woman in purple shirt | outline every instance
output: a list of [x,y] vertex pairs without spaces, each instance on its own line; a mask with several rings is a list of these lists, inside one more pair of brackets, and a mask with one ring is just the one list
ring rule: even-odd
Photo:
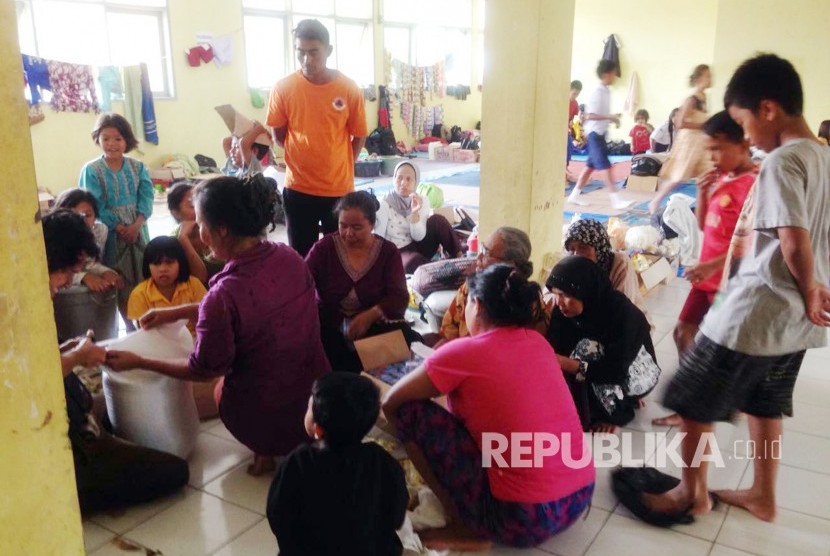
[[[395,244],[373,233],[378,205],[377,198],[366,192],[352,192],[343,197],[336,206],[339,231],[326,236],[315,244],[305,258],[316,285],[323,344],[333,370],[359,372],[362,367],[351,342],[357,339],[387,331],[393,328],[402,328],[409,342],[414,334],[402,320],[409,298],[402,261]],[[401,321],[393,324],[389,321]]]
[[274,222],[274,190],[260,175],[243,179],[224,177],[212,179],[198,186],[194,195],[197,222],[202,240],[217,258],[228,261],[223,270],[211,279],[209,292],[200,304],[151,310],[139,320],[144,329],[177,320],[197,317],[195,348],[188,360],[177,361],[149,359],[129,352],[109,351],[108,364],[115,370],[139,368],[186,380],[203,381],[222,375],[216,391],[221,419],[231,433],[257,455],[248,473],[259,474],[274,468],[273,456],[286,454],[306,439],[303,422],[312,383],[330,369],[321,342],[313,279],[301,257],[288,246],[268,242],[264,238],[266,226]]

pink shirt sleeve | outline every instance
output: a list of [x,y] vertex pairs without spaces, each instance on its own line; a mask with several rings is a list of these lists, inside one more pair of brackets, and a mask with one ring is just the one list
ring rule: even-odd
[[188,362],[190,369],[196,374],[211,377],[227,375],[235,358],[235,342],[233,322],[233,312],[219,290],[211,290],[203,299],[199,308],[199,315],[196,327],[196,344]]
[[425,369],[434,386],[443,394],[447,394],[458,388],[461,383],[471,374],[467,369],[469,355],[473,346],[469,346],[471,338],[461,338],[443,346],[425,361]]

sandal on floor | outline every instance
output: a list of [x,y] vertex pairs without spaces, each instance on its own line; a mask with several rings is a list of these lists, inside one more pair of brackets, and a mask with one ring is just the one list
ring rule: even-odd
[[655,511],[646,505],[643,498],[644,494],[658,494],[668,491],[679,483],[679,479],[662,473],[652,468],[622,468],[615,471],[612,475],[612,484],[614,493],[622,504],[633,514],[645,522],[660,527],[669,527],[679,524],[690,524],[694,522],[694,516],[689,513],[692,505],[679,512],[669,512]]

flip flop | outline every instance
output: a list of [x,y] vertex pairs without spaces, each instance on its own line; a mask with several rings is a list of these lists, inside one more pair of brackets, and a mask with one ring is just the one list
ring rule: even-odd
[[694,516],[690,514],[691,504],[685,509],[675,512],[664,512],[651,509],[644,501],[643,494],[659,494],[671,489],[679,483],[679,479],[666,475],[652,468],[622,468],[615,471],[612,475],[612,484],[614,493],[622,504],[633,514],[645,522],[660,527],[669,527],[679,524],[692,524],[695,520]]

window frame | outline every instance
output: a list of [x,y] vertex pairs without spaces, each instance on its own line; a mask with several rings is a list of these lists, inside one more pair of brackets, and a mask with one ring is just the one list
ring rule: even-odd
[[[153,91],[153,99],[175,99],[175,75],[173,70],[172,49],[169,19],[169,0],[163,0],[164,6],[151,6],[139,4],[133,4],[128,0],[61,0],[62,2],[91,5],[100,5],[103,10],[105,22],[109,20],[109,14],[151,16],[157,19],[160,42],[159,47],[161,54],[160,60],[162,67],[163,82],[161,91]],[[15,4],[23,5],[30,12],[27,21],[32,35],[35,52],[27,52],[23,53],[39,57],[43,57],[38,39],[38,30],[34,6],[41,0],[15,0]],[[106,41],[108,64],[113,65],[119,65],[112,61],[112,47],[108,35],[103,39]]]

